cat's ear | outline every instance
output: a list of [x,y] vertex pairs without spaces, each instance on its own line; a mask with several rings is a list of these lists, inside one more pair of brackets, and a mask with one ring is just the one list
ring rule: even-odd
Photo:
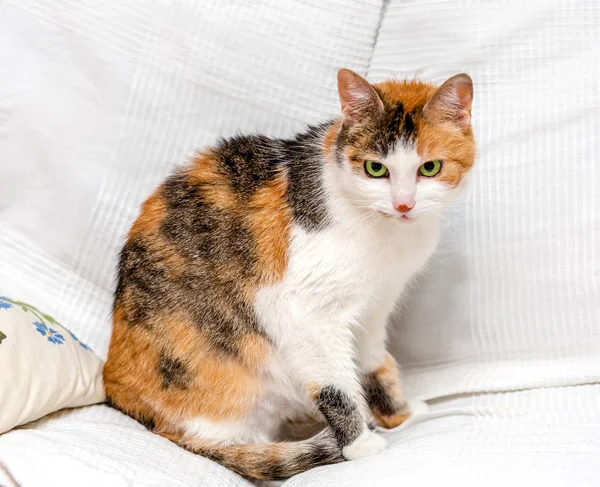
[[377,93],[371,84],[365,79],[351,70],[345,69],[340,69],[337,76],[338,84],[338,90],[343,116],[343,121],[345,125],[349,126],[367,119],[380,116],[383,111],[383,104]]
[[433,96],[426,104],[424,108],[424,115],[431,120],[442,122],[452,122],[459,126],[461,129],[465,130],[470,126],[473,95],[473,84],[471,79],[468,75],[463,73],[454,76],[450,78],[441,85]]

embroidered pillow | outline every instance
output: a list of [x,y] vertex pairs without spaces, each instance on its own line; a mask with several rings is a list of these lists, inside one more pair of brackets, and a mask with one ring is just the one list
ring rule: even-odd
[[37,419],[45,415],[63,408],[76,407],[104,401],[102,379],[102,362],[89,347],[51,317],[28,304],[5,297],[0,296],[0,434],[14,427]]

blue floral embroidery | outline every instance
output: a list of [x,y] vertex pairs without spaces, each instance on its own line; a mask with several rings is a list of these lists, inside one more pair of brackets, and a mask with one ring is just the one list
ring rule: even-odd
[[49,342],[62,345],[65,339],[64,336],[53,329],[48,327],[43,323],[37,321],[32,324],[36,327],[36,329],[41,335],[46,336]]
[[89,346],[79,340],[77,336],[72,332],[69,329],[68,331],[72,338],[80,344],[84,349],[89,351],[93,351]]
[[0,309],[9,309],[13,307],[13,306],[6,297],[0,296]]
[[[38,321],[32,322],[36,329],[42,336],[46,337],[49,342],[62,345],[65,341],[65,336],[61,333],[50,327],[50,326],[55,325],[62,328],[70,334],[74,341],[75,341],[84,349],[91,352],[94,352],[88,345],[80,341],[75,334],[65,328],[50,316],[41,312],[35,307],[20,301],[16,301],[4,296],[0,296],[0,309],[21,308],[24,312],[32,314]],[[3,336],[1,341],[7,336]]]

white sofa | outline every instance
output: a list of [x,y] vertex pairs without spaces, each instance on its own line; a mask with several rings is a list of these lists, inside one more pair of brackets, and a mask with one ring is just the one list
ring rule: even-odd
[[[431,409],[386,435],[391,446],[382,454],[307,472],[284,483],[289,487],[322,486],[600,486],[600,3],[596,0],[333,0],[131,0],[5,0],[0,3],[0,287],[49,311],[105,358],[110,334],[110,310],[117,252],[142,200],[176,163],[219,136],[252,130],[283,137],[339,112],[334,79],[338,67],[348,67],[375,81],[391,76],[438,80],[466,71],[475,79],[474,123],[480,152],[467,197],[448,213],[441,245],[429,272],[416,282],[401,320],[395,320],[391,346],[403,368],[408,396],[427,401]],[[18,482],[22,487],[81,486],[249,486],[249,482],[209,460],[194,455],[149,432],[123,414],[101,405],[61,413],[0,436],[0,462],[14,479],[0,472],[0,485]]]

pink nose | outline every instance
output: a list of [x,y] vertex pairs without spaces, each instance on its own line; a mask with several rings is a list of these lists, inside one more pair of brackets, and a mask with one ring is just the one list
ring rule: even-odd
[[405,203],[397,205],[396,208],[399,212],[404,213],[406,213],[410,211],[414,206],[414,201],[412,201],[409,207],[409,204],[405,204]]

